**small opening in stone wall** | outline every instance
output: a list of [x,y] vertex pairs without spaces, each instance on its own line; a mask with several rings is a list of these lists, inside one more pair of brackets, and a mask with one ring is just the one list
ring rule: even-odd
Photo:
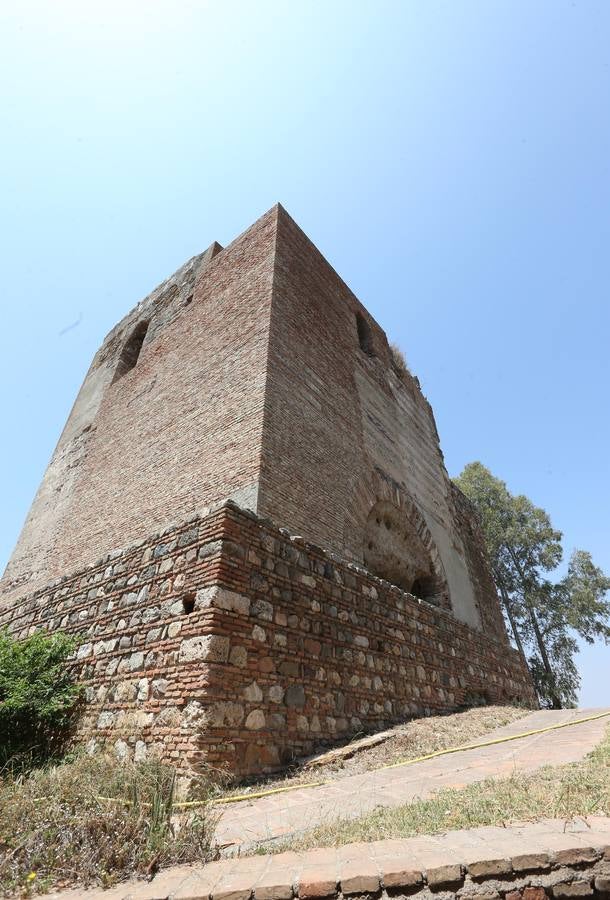
[[356,321],[358,337],[361,350],[366,354],[371,357],[375,355],[373,347],[372,332],[369,324],[363,315],[358,311],[356,314]]
[[125,343],[121,352],[113,380],[114,383],[136,366],[149,325],[148,321],[142,321],[135,326],[130,336]]
[[415,579],[411,587],[410,593],[419,599],[435,602],[435,595],[437,591],[437,587],[434,578],[422,576]]
[[189,614],[193,612],[195,607],[195,592],[187,592],[182,597],[182,601],[183,609],[185,614]]
[[189,295],[188,295],[185,301],[185,305],[189,305],[192,301],[193,299],[193,295],[191,294]]

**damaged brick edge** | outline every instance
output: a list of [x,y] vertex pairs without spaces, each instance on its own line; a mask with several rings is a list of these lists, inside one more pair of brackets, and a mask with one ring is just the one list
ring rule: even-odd
[[302,855],[302,873],[291,878],[289,870],[278,871],[277,877],[271,871],[253,885],[247,883],[253,876],[246,871],[242,876],[234,872],[228,878],[230,885],[221,879],[215,889],[199,895],[207,900],[318,900],[331,897],[380,896],[409,896],[419,900],[438,894],[445,900],[452,898],[484,900],[537,900],[583,897],[610,897],[610,843],[595,847],[576,847],[553,852],[522,854],[511,857],[472,861],[464,864],[454,863],[424,869],[411,867],[408,859],[401,860],[400,855],[376,862],[351,860],[340,865],[308,864],[308,853]]
[[[320,556],[329,563],[342,566],[354,574],[365,578],[372,583],[369,589],[372,600],[377,599],[375,585],[383,592],[397,597],[408,596],[420,605],[454,618],[452,611],[410,594],[399,587],[373,574],[361,564],[326,549],[278,525],[269,518],[260,516],[248,508],[242,507],[232,499],[226,498],[202,509],[195,514],[179,522],[173,522],[154,532],[121,548],[116,548],[104,554],[97,560],[50,581],[43,586],[30,593],[26,593],[14,599],[7,596],[8,603],[2,606],[2,595],[0,595],[0,619],[6,620],[9,615],[14,621],[21,617],[20,610],[30,607],[43,598],[47,599],[50,592],[60,589],[77,578],[85,579],[116,561],[122,559],[171,535],[182,541],[181,546],[185,545],[183,539],[185,530],[206,525],[216,515],[226,510],[232,511],[256,523],[259,527],[280,535],[306,552]],[[221,540],[212,541],[202,545],[200,552],[200,558],[225,548],[231,541],[225,537]],[[155,548],[154,556],[158,557],[177,548],[162,544]],[[505,646],[492,634],[486,634],[484,639],[498,646]],[[192,542],[196,543],[198,538],[194,534]],[[471,625],[473,631],[481,630]],[[149,560],[143,559],[141,566]]]

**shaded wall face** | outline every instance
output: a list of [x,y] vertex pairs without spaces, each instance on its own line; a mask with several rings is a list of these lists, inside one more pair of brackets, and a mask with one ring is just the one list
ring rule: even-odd
[[380,500],[373,507],[368,517],[365,528],[363,557],[366,568],[373,574],[401,588],[410,594],[440,605],[446,605],[444,601],[447,588],[443,574],[436,572],[428,549],[417,529],[417,523],[411,520],[405,512],[386,500]]
[[[363,562],[365,555],[365,529],[371,510],[380,500],[394,502],[393,494],[403,492],[414,500],[424,520],[422,527],[436,549],[456,617],[479,628],[481,620],[462,535],[454,514],[449,480],[445,471],[432,412],[416,381],[408,373],[401,375],[393,364],[386,337],[334,271],[285,213],[279,220],[270,341],[259,512],[314,541],[356,561]],[[431,559],[417,561],[421,576],[427,575]]]
[[[231,496],[246,506],[256,508],[276,216],[273,211],[213,259],[195,258],[138,307],[109,335],[94,360],[37,495],[0,587],[5,598],[33,589],[98,557],[102,552],[125,545],[170,522],[186,518],[212,502]],[[122,350],[134,329],[145,319],[149,323],[135,366],[120,376]]]

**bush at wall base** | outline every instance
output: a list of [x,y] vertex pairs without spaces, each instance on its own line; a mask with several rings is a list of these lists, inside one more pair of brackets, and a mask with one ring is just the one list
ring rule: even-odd
[[5,630],[0,632],[0,767],[8,764],[20,766],[43,761],[61,752],[73,723],[81,691],[71,671],[70,658],[78,644],[78,639],[60,632],[51,635],[40,631],[22,639],[15,639]]

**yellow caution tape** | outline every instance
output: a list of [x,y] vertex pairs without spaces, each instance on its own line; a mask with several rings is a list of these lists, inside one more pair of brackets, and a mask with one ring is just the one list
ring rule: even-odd
[[[516,734],[480,742],[442,749],[419,757],[406,759],[369,770],[371,772],[386,770],[411,765],[438,757],[463,751],[477,749],[513,741],[527,737],[537,735],[610,716],[610,710],[601,713]],[[178,802],[173,804],[173,808],[191,808],[204,805],[226,805],[265,797],[287,792],[323,786],[332,783],[331,779],[295,784],[263,791],[234,795],[208,800]],[[131,805],[132,802],[126,799],[95,796],[97,800]],[[39,802],[47,798],[36,798],[33,802]],[[141,806],[150,807],[150,803],[141,803]]]
[[[445,755],[468,750],[476,749],[516,740],[591,721],[610,716],[610,710],[582,718],[552,725],[542,728],[480,742],[443,749],[434,752],[423,756],[402,760],[370,770],[370,772],[380,771],[415,764]],[[331,783],[331,780],[301,783],[254,793],[230,796],[208,801],[194,801],[190,803],[175,803],[174,807],[182,807],[199,805],[208,802],[214,805],[224,805],[263,797],[285,792],[322,786]]]

